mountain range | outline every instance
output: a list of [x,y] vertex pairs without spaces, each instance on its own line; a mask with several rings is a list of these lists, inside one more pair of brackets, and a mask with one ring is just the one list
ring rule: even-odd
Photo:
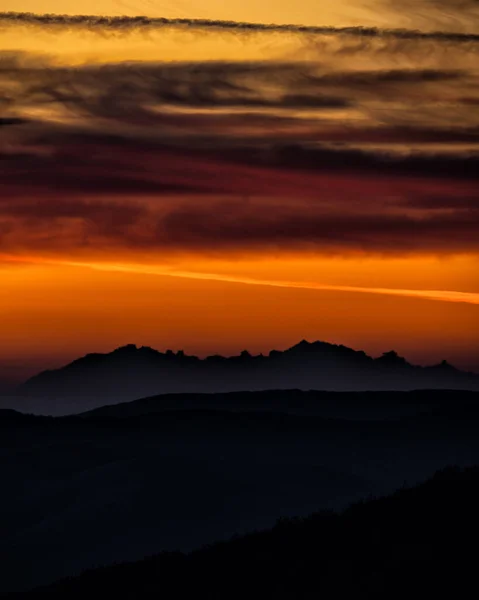
[[58,369],[44,371],[24,382],[14,392],[19,401],[12,407],[42,414],[68,414],[82,412],[99,406],[161,394],[196,393],[222,393],[240,391],[282,390],[286,389],[340,391],[364,391],[433,389],[479,390],[479,375],[458,370],[447,362],[425,367],[413,365],[393,351],[387,352],[378,358],[373,358],[365,353],[340,345],[317,341],[309,342],[304,340],[284,351],[272,351],[267,355],[253,355],[246,351],[237,356],[227,357],[216,355],[201,358],[169,350],[164,353],[148,347],[129,344],[118,348],[109,353],[88,354]]

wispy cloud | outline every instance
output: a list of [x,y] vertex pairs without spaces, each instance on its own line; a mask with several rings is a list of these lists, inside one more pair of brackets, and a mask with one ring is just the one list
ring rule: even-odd
[[394,14],[408,27],[423,28],[429,29],[434,28],[450,31],[463,32],[477,32],[479,28],[479,3],[475,0],[402,0],[400,3],[394,0],[370,0],[369,5],[379,12],[384,11]]
[[127,16],[117,17],[86,15],[39,14],[16,12],[2,12],[0,16],[0,24],[25,25],[32,25],[51,28],[82,28],[94,31],[109,32],[107,31],[126,32],[144,30],[173,28],[198,29],[218,29],[229,32],[279,32],[315,35],[346,35],[367,38],[388,37],[407,40],[412,39],[446,41],[460,43],[479,42],[479,34],[456,33],[445,31],[430,32],[402,29],[391,29],[372,27],[338,27],[285,24],[277,24],[255,23],[219,20],[179,18],[173,19],[148,17],[144,16],[132,17]]
[[13,263],[42,264],[92,269],[97,271],[116,272],[199,280],[216,281],[246,285],[326,291],[398,296],[433,301],[473,304],[479,304],[479,293],[475,293],[445,290],[406,289],[373,287],[330,285],[305,281],[270,280],[242,276],[180,270],[140,264],[126,264],[97,262],[93,263],[42,258],[21,258],[0,254],[0,260]]

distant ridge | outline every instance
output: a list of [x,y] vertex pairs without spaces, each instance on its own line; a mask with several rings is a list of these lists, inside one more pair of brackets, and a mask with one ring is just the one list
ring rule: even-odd
[[[58,404],[67,398],[78,402],[78,412],[103,405],[155,395],[173,393],[216,393],[289,389],[339,391],[353,391],[435,389],[479,390],[479,376],[458,370],[445,361],[437,365],[426,367],[413,365],[392,350],[375,359],[363,352],[343,346],[320,341],[310,342],[304,340],[283,351],[272,350],[268,355],[253,355],[246,351],[231,357],[216,355],[201,358],[169,350],[161,352],[149,347],[127,344],[108,353],[93,353],[79,358],[59,369],[44,371],[29,379],[17,389],[17,395],[47,399]],[[82,399],[89,399],[88,405],[82,406]]]

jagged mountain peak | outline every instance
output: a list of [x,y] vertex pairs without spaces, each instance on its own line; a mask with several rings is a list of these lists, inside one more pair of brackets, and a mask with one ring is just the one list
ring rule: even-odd
[[464,373],[444,362],[438,367],[422,367],[412,365],[394,351],[390,351],[375,359],[363,352],[341,345],[320,341],[310,342],[304,339],[297,344],[283,351],[274,350],[265,356],[255,356],[245,350],[238,355],[229,357],[214,354],[203,359],[170,350],[164,352],[130,343],[104,354],[89,354],[59,369],[42,372],[25,382],[17,392],[22,395],[58,398],[79,397],[109,398],[118,401],[169,393],[218,393],[238,391],[255,391],[273,389],[290,389],[344,391],[433,389],[479,389],[479,376]]

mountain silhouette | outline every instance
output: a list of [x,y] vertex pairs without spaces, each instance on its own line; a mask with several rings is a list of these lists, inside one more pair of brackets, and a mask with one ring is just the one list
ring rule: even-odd
[[47,399],[53,414],[60,414],[63,406],[64,414],[90,409],[98,406],[160,394],[175,393],[221,393],[239,391],[257,391],[286,389],[344,391],[438,389],[479,390],[479,376],[458,370],[445,361],[435,366],[423,367],[411,364],[392,350],[375,359],[363,352],[343,346],[319,341],[311,342],[304,340],[284,351],[273,350],[267,355],[253,355],[246,351],[237,356],[227,357],[216,355],[201,358],[169,350],[161,352],[149,347],[128,344],[105,354],[88,354],[59,369],[41,372],[18,387],[16,393],[20,396]]

